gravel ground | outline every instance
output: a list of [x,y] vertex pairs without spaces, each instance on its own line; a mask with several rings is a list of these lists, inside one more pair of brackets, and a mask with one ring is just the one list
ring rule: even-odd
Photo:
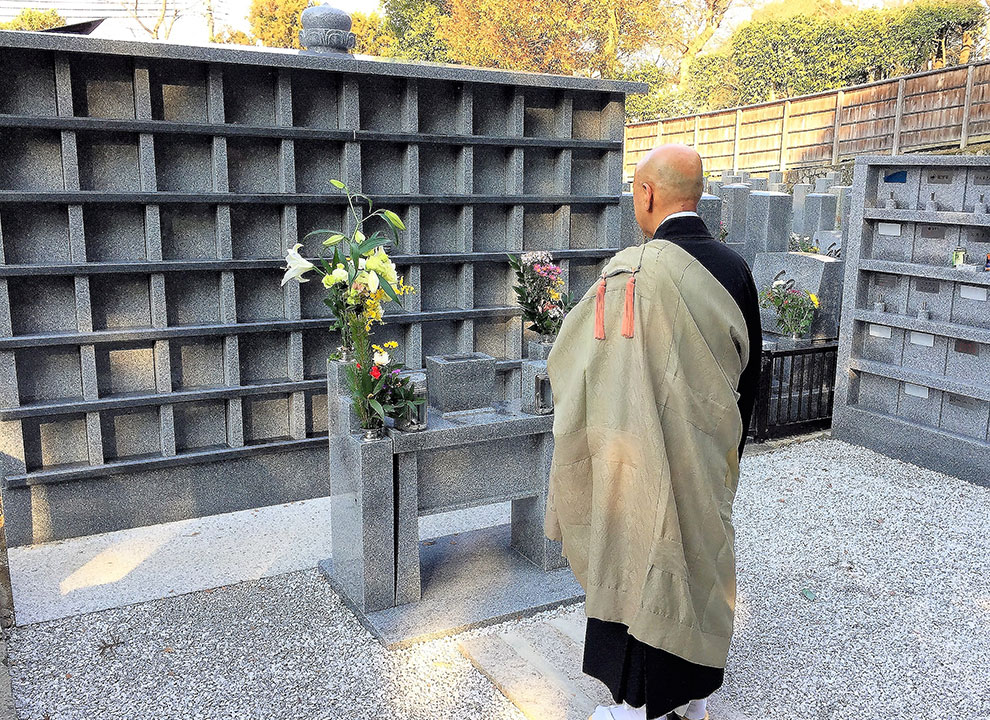
[[[830,440],[804,443],[745,460],[736,509],[739,591],[736,632],[724,686],[710,702],[711,717],[840,720],[865,717],[990,719],[990,490],[878,456],[871,452]],[[455,639],[439,640],[402,651],[386,652],[362,629],[315,570],[301,572],[15,629],[9,642],[13,689],[21,720],[292,718],[450,720],[466,718],[520,720],[524,717],[457,652]],[[548,614],[520,622],[541,622]],[[499,626],[474,632],[498,632]]]

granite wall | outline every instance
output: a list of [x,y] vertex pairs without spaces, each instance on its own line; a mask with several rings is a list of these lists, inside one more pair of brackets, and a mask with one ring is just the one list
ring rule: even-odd
[[[983,271],[990,253],[990,215],[987,210],[990,189],[990,162],[986,157],[914,156],[860,158],[856,164],[851,228],[844,252],[846,265],[833,431],[837,437],[896,457],[990,486],[987,458],[990,453],[990,272]],[[963,264],[954,268],[951,257],[957,248],[964,248],[968,256]]]
[[620,208],[624,93],[641,89],[635,84],[275,51],[102,41],[88,38],[0,32],[0,425],[7,532],[12,546],[326,495],[326,357],[336,345],[317,283],[280,285],[282,257],[307,231],[349,224],[345,200],[329,183],[337,177],[402,215],[409,229],[395,255],[400,269],[418,290],[375,336],[398,341],[406,365],[420,369],[428,355],[474,350],[497,357],[502,398],[517,396],[524,335],[504,253],[549,248],[565,267],[570,291],[582,294],[621,242]]

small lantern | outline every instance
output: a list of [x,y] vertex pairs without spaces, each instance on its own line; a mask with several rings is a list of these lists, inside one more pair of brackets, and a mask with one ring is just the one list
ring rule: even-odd
[[535,385],[534,389],[535,395],[535,410],[536,414],[543,415],[553,413],[554,406],[552,389],[549,376],[546,373],[534,375]]

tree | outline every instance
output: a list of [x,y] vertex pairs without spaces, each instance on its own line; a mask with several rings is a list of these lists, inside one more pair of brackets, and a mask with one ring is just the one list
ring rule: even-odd
[[733,0],[687,0],[678,6],[679,34],[677,66],[678,81],[681,85],[686,82],[692,65],[696,58],[705,48],[722,24],[728,11],[733,5]]
[[125,4],[128,13],[153,40],[163,40],[168,39],[177,20],[181,17],[183,10],[177,7],[168,0],[161,0],[157,13],[150,21],[150,25],[142,16],[140,5],[140,0],[129,0]]
[[376,13],[367,14],[356,12],[352,15],[352,30],[356,36],[356,42],[355,53],[383,57],[395,57],[398,52],[398,40],[392,32],[387,19]]
[[38,31],[64,26],[67,21],[54,9],[44,11],[30,8],[25,8],[9,21],[0,23],[0,30],[15,30]]
[[668,41],[670,27],[655,0],[466,0],[451,0],[451,15],[441,23],[440,35],[448,44],[450,57],[455,61],[498,68],[564,74],[576,73],[617,78],[622,73],[622,65],[646,47],[657,46]]
[[309,0],[252,0],[248,16],[252,34],[263,46],[299,49],[299,33],[301,29],[301,13],[309,5]]

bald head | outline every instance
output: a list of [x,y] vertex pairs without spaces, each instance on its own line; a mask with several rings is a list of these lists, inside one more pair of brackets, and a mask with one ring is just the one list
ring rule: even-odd
[[676,212],[695,211],[703,191],[703,171],[701,158],[695,150],[687,146],[670,144],[657,147],[637,163],[633,183],[634,204],[638,223],[646,236],[652,236],[658,226],[667,216]]

